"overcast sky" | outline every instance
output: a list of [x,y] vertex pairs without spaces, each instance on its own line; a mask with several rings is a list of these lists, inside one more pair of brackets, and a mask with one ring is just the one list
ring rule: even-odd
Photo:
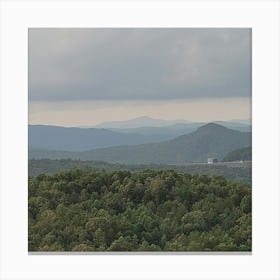
[[192,121],[201,121],[243,119],[250,119],[251,85],[251,29],[190,29],[186,28],[172,29],[125,29],[115,28],[93,29],[31,28],[29,32],[29,123],[52,124],[70,126],[94,125],[103,121],[127,119],[142,116],[169,119],[184,119]]

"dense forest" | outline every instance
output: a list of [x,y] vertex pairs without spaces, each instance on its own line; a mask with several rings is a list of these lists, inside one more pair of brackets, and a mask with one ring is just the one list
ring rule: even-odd
[[180,174],[172,170],[153,171],[149,170],[139,172],[121,171],[108,172],[104,171],[82,170],[63,171],[53,175],[42,174],[35,177],[29,177],[29,190],[28,195],[29,217],[29,251],[251,251],[251,187],[245,184],[230,182],[219,176],[212,177],[186,174]]
[[137,172],[149,169],[157,171],[164,170],[174,170],[179,173],[186,173],[195,175],[222,176],[231,181],[249,184],[251,185],[251,178],[252,166],[251,162],[235,162],[229,163],[207,164],[197,164],[175,165],[151,164],[138,164],[132,165],[116,163],[115,164],[98,161],[86,161],[66,159],[55,160],[49,159],[31,159],[28,163],[28,168],[29,176],[36,176],[42,174],[42,173],[50,175],[72,169],[83,169],[95,171],[102,171],[104,170],[108,172],[127,170],[133,172]]

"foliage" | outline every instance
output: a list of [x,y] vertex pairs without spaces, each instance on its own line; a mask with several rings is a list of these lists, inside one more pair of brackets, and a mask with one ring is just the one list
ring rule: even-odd
[[108,173],[104,171],[78,170],[73,170],[51,175],[42,174],[36,177],[29,177],[29,191],[28,195],[29,203],[29,251],[251,251],[251,188],[247,185],[229,182],[222,177],[216,176],[212,177],[184,174],[179,174],[172,170],[156,171],[149,170],[133,173],[126,171],[116,171]]
[[222,176],[231,181],[243,183],[251,184],[251,162],[243,162],[208,164],[193,164],[179,165],[145,164],[130,165],[122,164],[115,164],[98,161],[86,161],[66,159],[55,160],[47,159],[32,159],[28,161],[29,175],[32,176],[36,176],[42,173],[48,174],[49,175],[72,169],[82,169],[96,171],[100,171],[105,170],[109,172],[125,170],[128,170],[132,172],[137,172],[149,169],[152,170],[174,170],[180,173],[186,173],[196,175],[206,175],[213,176],[215,175]]

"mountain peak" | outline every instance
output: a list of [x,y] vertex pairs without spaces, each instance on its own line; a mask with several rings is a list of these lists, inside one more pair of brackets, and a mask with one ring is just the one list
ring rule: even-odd
[[204,125],[197,129],[197,131],[215,131],[230,130],[224,126],[221,125],[213,122],[209,122],[211,123],[208,123]]

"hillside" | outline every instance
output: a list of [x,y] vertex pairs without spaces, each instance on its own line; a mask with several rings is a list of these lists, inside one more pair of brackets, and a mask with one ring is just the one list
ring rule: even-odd
[[[207,124],[208,123],[201,123],[197,122],[195,123],[177,123],[172,125],[168,125],[163,127],[154,127],[150,126],[133,128],[111,128],[109,129],[117,132],[128,133],[135,133],[143,135],[160,135],[172,138],[178,137],[178,136],[190,133],[194,131],[200,127]],[[249,125],[236,123],[226,122],[214,122],[228,128],[244,132],[250,132],[251,130],[251,126]]]
[[243,160],[244,161],[251,161],[252,159],[252,147],[245,147],[240,149],[234,150],[230,152],[225,156],[223,160],[224,162],[237,161]]
[[[32,149],[78,151],[85,151],[99,148],[103,148],[117,146],[136,145],[140,144],[155,143],[173,139],[173,138],[193,132],[206,123],[181,123],[177,119],[177,123],[173,124],[172,121],[168,121],[145,118],[138,118],[124,122],[116,122],[115,128],[90,128],[68,127],[64,127],[45,125],[29,125],[28,135],[29,137],[29,145]],[[225,122],[216,122],[228,128],[229,128],[241,131],[250,131],[250,126],[237,123]],[[113,122],[107,125],[114,124]],[[129,127],[134,125],[136,127]],[[129,128],[122,128],[127,126]]]
[[123,133],[135,133],[143,135],[160,135],[166,137],[170,137],[170,139],[177,137],[181,135],[187,134],[194,131],[201,126],[205,124],[203,123],[190,123],[186,124],[182,123],[176,123],[178,124],[169,125],[161,127],[152,126],[148,126],[132,128],[110,128],[110,130]]
[[75,170],[71,170],[51,176],[43,175],[29,178],[28,191],[28,252],[39,251],[43,252],[60,251],[172,251],[251,251],[251,240],[252,236],[251,221],[251,187],[247,185],[228,182],[222,177],[193,176],[186,174],[179,174],[173,171],[145,171],[137,173],[131,173],[127,171],[119,171],[110,173]]
[[172,164],[179,164],[189,162],[205,162],[208,157],[214,157],[220,160],[230,151],[240,148],[248,146],[251,144],[251,133],[232,130],[217,124],[210,123],[199,128],[194,132],[181,136],[175,138],[171,140],[158,143],[153,143],[130,146],[123,146],[92,150],[78,153],[70,153],[64,152],[64,156],[61,156],[61,152],[49,151],[42,151],[40,152],[29,149],[29,158],[53,158],[51,159],[68,158],[86,160],[96,160],[117,163],[115,162],[130,164],[149,163]]
[[29,139],[29,147],[36,149],[58,150],[75,151],[84,151],[92,149],[115,146],[126,145],[134,145],[138,144],[163,141],[172,138],[172,136],[158,135],[149,134],[144,135],[136,132],[130,133],[124,133],[101,128],[88,128],[66,127],[39,125],[29,125],[29,129],[28,133]]
[[132,165],[122,164],[115,164],[99,161],[85,161],[66,159],[55,160],[47,159],[28,160],[28,176],[37,176],[41,174],[45,174],[50,175],[64,171],[75,169],[98,171],[104,171],[108,172],[117,171],[126,171],[137,172],[147,170],[153,170],[157,171],[164,170],[173,170],[179,173],[184,173],[196,175],[221,176],[230,181],[244,183],[251,185],[252,176],[251,175],[252,170],[250,162],[219,163],[215,164],[196,164],[174,165],[152,164],[136,164]]
[[99,149],[80,154],[81,159],[96,160],[100,160],[108,162],[116,162],[133,164],[140,163],[181,164],[179,163],[194,162],[205,162],[208,157],[214,157],[220,160],[230,151],[246,146],[250,145],[251,141],[251,133],[235,131],[213,123],[210,123],[199,128],[194,132],[181,136],[175,138],[169,141],[133,146],[114,147],[105,149]]

